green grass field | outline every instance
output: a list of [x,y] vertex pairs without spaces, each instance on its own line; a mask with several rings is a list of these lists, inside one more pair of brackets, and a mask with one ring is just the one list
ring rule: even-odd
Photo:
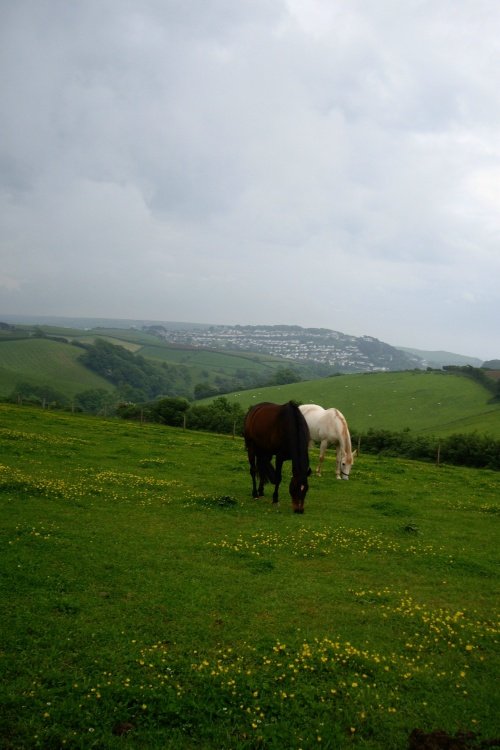
[[498,590],[500,474],[360,455],[347,482],[335,481],[331,456],[322,478],[312,477],[304,516],[293,515],[284,480],[278,508],[267,499],[252,501],[245,453],[241,439],[0,404],[1,600],[2,644],[0,654],[0,747],[19,750],[34,748],[249,749],[350,748],[403,750],[413,729],[473,732],[478,742],[500,736],[497,684],[499,664]]
[[0,343],[0,399],[9,396],[18,382],[26,381],[36,385],[49,385],[69,398],[84,390],[101,388],[113,390],[108,382],[79,363],[78,359],[82,351],[76,347],[47,339],[39,338],[14,341],[4,341]]
[[[102,328],[86,331],[42,326],[45,336],[54,336],[67,339],[68,343],[33,336],[28,337],[28,330],[21,329],[27,338],[8,340],[6,334],[0,337],[0,399],[10,395],[19,381],[26,381],[38,385],[49,385],[68,398],[84,390],[104,387],[112,391],[111,385],[76,361],[83,351],[68,342],[73,341],[92,345],[97,338],[101,338],[155,362],[159,362],[174,366],[182,365],[189,370],[193,382],[212,382],[219,377],[233,378],[238,372],[244,371],[269,379],[278,367],[288,367],[290,363],[267,355],[250,353],[220,352],[203,349],[193,349],[171,345],[150,334],[132,329],[108,329]],[[311,369],[299,364],[298,368],[309,374]]]
[[[399,431],[407,428],[416,433],[439,435],[478,431],[500,439],[500,402],[492,400],[492,394],[480,384],[464,376],[445,372],[406,371],[402,372],[359,374],[308,380],[288,385],[268,387],[228,394],[227,398],[245,408],[263,399],[282,403],[290,399],[337,407],[344,413],[353,432],[366,432],[369,428]],[[145,331],[101,328],[87,331],[44,326],[43,333],[92,343],[97,335],[137,353],[150,360],[188,368],[192,386],[200,382],[215,382],[217,378],[230,378],[243,371],[269,378],[278,367],[295,365],[289,361],[252,353],[211,351],[172,346]],[[23,340],[0,341],[0,399],[9,397],[18,382],[27,381],[36,385],[49,385],[69,400],[82,391],[99,388],[114,389],[109,383],[79,363],[80,349],[70,344],[43,338],[30,337]]]
[[500,401],[493,402],[491,394],[484,387],[468,378],[459,375],[437,372],[408,371],[402,372],[349,375],[245,391],[228,395],[229,401],[238,403],[245,409],[252,404],[267,400],[282,403],[293,398],[303,403],[318,403],[327,408],[333,405],[344,413],[351,428],[362,431],[372,428],[398,431],[408,428],[415,432],[446,435],[463,431],[487,432],[495,437],[500,437]]

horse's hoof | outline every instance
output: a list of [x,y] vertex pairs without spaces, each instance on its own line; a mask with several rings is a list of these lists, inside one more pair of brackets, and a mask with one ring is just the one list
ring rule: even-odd
[[294,513],[298,514],[302,514],[304,513],[304,509],[303,508],[301,509],[294,509]]

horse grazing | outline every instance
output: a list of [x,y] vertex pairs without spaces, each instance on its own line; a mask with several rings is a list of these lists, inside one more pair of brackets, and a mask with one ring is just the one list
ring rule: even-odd
[[299,407],[306,420],[310,431],[311,445],[316,441],[320,442],[319,464],[316,470],[317,475],[321,476],[322,466],[327,447],[332,444],[336,444],[336,478],[347,480],[357,451],[352,452],[351,439],[346,419],[338,409],[334,408],[325,409],[317,404],[307,404]]
[[[244,437],[250,468],[253,489],[252,494],[254,498],[263,496],[264,484],[267,480],[274,485],[273,503],[278,503],[278,491],[282,476],[283,461],[292,460],[292,476],[289,487],[293,510],[297,513],[304,513],[304,502],[308,488],[308,477],[311,473],[308,454],[309,432],[306,422],[297,405],[291,402],[281,405],[264,402],[251,407],[246,416],[244,426]],[[276,457],[275,468],[271,462],[272,456]],[[259,485],[257,489],[256,474],[259,478]]]

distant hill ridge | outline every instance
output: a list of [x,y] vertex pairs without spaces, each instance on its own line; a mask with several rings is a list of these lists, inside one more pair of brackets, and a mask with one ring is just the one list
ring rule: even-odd
[[297,362],[302,361],[310,361],[320,363],[328,367],[333,371],[346,373],[412,369],[423,366],[419,358],[395,348],[370,336],[357,337],[329,329],[282,325],[262,325],[256,326],[244,325],[215,325],[190,330],[186,328],[181,330],[165,324],[151,327],[146,330],[153,330],[170,343],[237,351],[243,351],[263,353]]
[[46,316],[0,315],[0,320],[10,323],[44,325],[83,329],[137,329],[150,332],[170,343],[213,349],[264,353],[290,360],[318,362],[336,371],[346,373],[434,368],[438,369],[448,365],[481,367],[481,359],[443,351],[427,351],[398,346],[393,346],[368,335],[358,337],[326,328],[305,328],[295,325],[218,325],[173,321],[158,321],[130,319],[87,318]]
[[428,351],[404,347],[396,347],[401,351],[417,357],[425,363],[426,367],[436,368],[440,368],[444,366],[454,365],[463,366],[469,365],[475,367],[480,367],[484,364],[481,359],[464,355],[442,351]]

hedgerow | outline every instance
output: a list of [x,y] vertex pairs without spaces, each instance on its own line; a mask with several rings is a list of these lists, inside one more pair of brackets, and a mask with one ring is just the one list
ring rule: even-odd
[[380,454],[426,461],[433,461],[456,465],[500,470],[500,442],[489,435],[475,432],[454,434],[446,437],[415,435],[408,430],[397,432],[370,429],[367,433],[352,433],[353,443],[358,443],[362,451],[371,454]]

